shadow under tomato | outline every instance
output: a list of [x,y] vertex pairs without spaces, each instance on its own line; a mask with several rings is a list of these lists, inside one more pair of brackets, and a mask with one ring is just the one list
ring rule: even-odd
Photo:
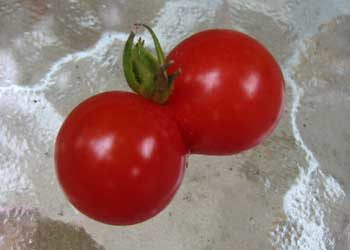
[[94,241],[88,233],[83,228],[76,225],[48,218],[41,215],[37,209],[18,207],[13,208],[0,208],[0,249],[42,250],[61,250],[65,249],[84,250],[104,250],[104,248]]

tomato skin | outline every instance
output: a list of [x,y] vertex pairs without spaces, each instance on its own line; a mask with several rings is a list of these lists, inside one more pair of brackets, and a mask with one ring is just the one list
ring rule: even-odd
[[186,157],[188,151],[181,137],[180,131],[175,123],[162,107],[132,93],[114,91],[102,93],[88,99],[76,107],[69,115],[62,126],[56,139],[55,152],[56,170],[60,184],[71,203],[84,214],[98,221],[115,225],[128,225],[138,223],[150,218],[162,210],[170,201],[180,185],[184,172]]
[[184,137],[189,146],[192,153],[221,155],[237,153],[257,145],[273,131],[280,117],[283,107],[285,86],[283,76],[280,68],[271,54],[257,40],[237,31],[217,29],[202,31],[186,39],[176,46],[167,56],[167,60],[174,62],[167,73],[172,75],[178,68],[182,71],[174,83],[174,90],[168,101],[167,105],[174,114],[183,132]]

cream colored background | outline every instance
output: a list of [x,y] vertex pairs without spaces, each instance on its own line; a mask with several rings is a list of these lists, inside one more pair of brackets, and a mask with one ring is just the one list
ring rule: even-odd
[[[66,0],[0,0],[0,249],[72,250],[257,250],[329,250],[350,250],[350,2],[346,0],[286,0],[250,1],[228,0],[118,1]],[[81,215],[69,205],[58,186],[53,167],[53,146],[55,135],[64,118],[75,105],[92,94],[113,89],[127,89],[121,69],[121,53],[125,39],[134,22],[148,23],[154,28],[167,51],[182,39],[199,30],[215,27],[237,29],[247,33],[261,41],[269,49],[281,64],[287,82],[287,101],[283,117],[276,131],[261,146],[239,155],[221,157],[191,156],[183,185],[173,201],[162,213],[150,221],[130,227],[113,227],[97,223]]]

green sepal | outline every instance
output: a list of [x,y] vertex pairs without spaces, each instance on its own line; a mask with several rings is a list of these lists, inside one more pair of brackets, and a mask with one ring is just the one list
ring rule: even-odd
[[140,38],[134,46],[135,33],[131,32],[124,47],[123,60],[123,64],[125,77],[128,84],[133,91],[141,95],[158,103],[165,103],[169,97],[173,89],[173,82],[179,72],[178,71],[169,77],[167,74],[167,69],[170,65],[170,63],[165,63],[165,59],[164,54],[158,39],[152,29],[148,25],[143,25],[151,34],[157,55],[156,57],[147,49],[144,46],[144,41]]

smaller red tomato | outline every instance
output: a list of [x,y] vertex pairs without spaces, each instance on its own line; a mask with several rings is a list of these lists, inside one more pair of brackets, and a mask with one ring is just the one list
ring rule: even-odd
[[120,92],[115,91],[103,93],[89,98],[74,109],[69,115],[62,126],[56,139],[55,157],[56,169],[59,181],[70,202],[83,213],[96,220],[113,225],[125,225],[138,223],[150,218],[160,212],[170,201],[179,187],[183,176],[187,150],[184,144],[177,126],[166,112],[164,108],[132,93]]
[[221,155],[237,153],[257,145],[271,133],[277,124],[283,109],[284,95],[284,79],[279,66],[269,51],[254,39],[242,33],[231,30],[216,29],[199,32],[179,43],[167,56],[167,61],[173,62],[168,72],[169,76],[177,70],[181,70],[181,74],[174,80],[174,90],[166,104],[174,114],[192,153]]

